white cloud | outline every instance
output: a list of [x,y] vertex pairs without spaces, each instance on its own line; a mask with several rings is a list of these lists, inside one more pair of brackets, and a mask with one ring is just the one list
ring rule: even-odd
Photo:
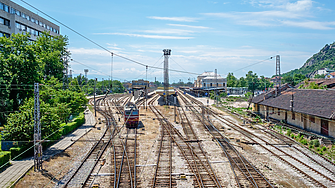
[[179,24],[167,24],[167,25],[180,27],[184,27],[198,29],[212,29],[210,27],[200,26],[187,25]]
[[138,37],[144,38],[159,39],[191,39],[194,37],[188,37],[176,36],[172,36],[156,35],[147,35],[139,34],[123,33],[96,33],[94,34],[103,35],[119,35],[123,36]]
[[69,49],[71,53],[72,54],[81,55],[79,54],[84,55],[97,55],[110,56],[110,53],[104,50],[100,49],[93,48],[89,49],[83,48],[69,48]]
[[221,18],[225,18],[234,21],[234,23],[241,25],[256,26],[262,26],[260,27],[269,26],[283,26],[298,27],[310,29],[324,30],[335,29],[330,26],[334,26],[333,22],[325,22],[310,20],[307,19],[315,18],[310,10],[314,9],[313,8],[313,0],[300,0],[292,3],[287,0],[272,1],[268,0],[253,0],[249,2],[250,4],[264,8],[270,8],[274,10],[259,11],[257,12],[230,12],[208,13],[203,13],[203,15],[216,17]]
[[187,35],[191,33],[194,33],[195,31],[188,30],[176,29],[158,29],[154,30],[147,30],[141,31],[145,33],[161,34],[172,34],[183,35]]
[[301,1],[296,1],[298,2],[292,3],[288,2],[286,5],[286,9],[289,11],[297,12],[300,11],[306,11],[312,8],[312,4],[313,4],[312,0],[299,0]]
[[188,17],[165,17],[153,16],[149,16],[151,17],[147,17],[151,19],[164,20],[172,21],[185,22],[194,22],[198,20],[198,18]]
[[282,21],[283,24],[289,26],[297,27],[301,27],[311,29],[322,30],[326,30],[335,29],[334,27],[329,27],[331,26],[335,26],[335,22],[327,22],[309,21]]

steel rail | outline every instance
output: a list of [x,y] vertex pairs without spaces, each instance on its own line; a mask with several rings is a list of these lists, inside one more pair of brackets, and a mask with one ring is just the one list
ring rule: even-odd
[[[253,136],[258,139],[266,143],[266,144],[275,148],[299,163],[313,171],[317,174],[330,181],[334,183],[334,180],[331,179],[318,171],[299,160],[280,149],[271,145],[263,139],[248,131],[244,129],[235,123],[228,119],[223,117],[218,113],[209,108],[206,109],[210,112],[211,112],[214,117],[216,116],[218,120],[225,124],[244,135],[254,142],[259,143],[250,136]],[[322,187],[327,187],[322,183],[303,171],[292,164],[280,156],[261,144],[259,144],[260,146],[278,158],[283,161],[296,170],[317,184]],[[193,97],[189,97],[190,99],[191,100],[196,101],[198,100],[191,98]],[[229,122],[230,124],[226,123],[225,121]],[[225,120],[226,121],[221,120],[221,118]],[[231,124],[234,125],[234,126],[229,125]],[[200,104],[197,102],[196,102],[196,103]]]
[[[191,170],[194,174],[196,180],[199,187],[205,187],[205,186],[202,181],[202,178],[199,172],[197,161],[206,169],[205,165],[204,165],[199,157],[192,148],[185,140],[181,134],[174,127],[162,114],[158,109],[151,105],[150,106],[150,107],[153,112],[158,118],[162,123],[163,127],[166,129],[169,134],[171,138],[176,144],[179,149],[188,163]],[[187,147],[189,152],[192,159],[189,159],[184,148],[178,143],[181,142]],[[174,139],[181,139],[181,141],[177,141]],[[177,135],[176,137],[172,135]],[[214,185],[217,186],[219,185]]]
[[[81,168],[87,160],[92,154],[94,150],[98,147],[99,144],[106,135],[109,129],[110,129],[110,125],[109,127],[108,125],[102,136],[100,137],[99,141],[95,143],[91,149],[84,158],[80,165],[77,167],[75,171],[66,182],[64,185],[64,187],[67,187],[69,183],[70,183]],[[103,151],[105,151],[106,147],[108,144],[104,146]],[[97,161],[100,159],[102,154],[98,156],[98,160]],[[86,183],[87,180],[89,178],[87,177],[84,182]],[[94,166],[92,169],[96,166],[96,162]],[[102,99],[98,99],[98,103],[100,100]],[[108,142],[112,139],[110,138]],[[102,151],[101,153],[103,153]]]
[[[199,142],[197,142],[196,145],[199,150],[200,150],[202,155],[203,155],[205,159],[204,163],[205,162],[206,164],[201,163],[204,165],[205,165],[209,166],[206,168],[207,173],[210,175],[211,179],[215,182],[218,187],[221,187],[220,183],[211,165],[210,164],[208,159],[202,147]],[[185,130],[189,129],[191,130],[191,134],[187,134],[188,131],[185,131],[185,135],[186,134],[188,139],[189,139],[191,135],[195,141],[196,140],[198,141],[198,138],[194,130],[191,125],[191,123],[188,118],[184,109],[184,108],[181,107],[183,113],[179,113],[180,115],[181,120],[183,115],[184,116],[187,122],[187,126],[182,126],[185,127]],[[178,109],[179,111],[179,108]]]
[[[254,179],[245,162],[247,162],[253,169],[257,171],[259,175],[272,187],[272,185],[267,181],[263,175],[258,172],[240,153],[232,146],[231,145],[227,139],[213,126],[209,120],[206,121],[211,125],[208,125],[198,116],[199,112],[193,107],[191,110],[194,114],[205,127],[213,137],[219,144],[230,163],[233,172],[235,177],[236,183],[240,186],[238,187],[242,187],[242,186],[239,181],[238,177],[235,172],[232,162],[237,166],[240,171],[244,176],[254,187],[258,187],[258,186]],[[248,173],[249,175],[246,174],[239,164],[228,152],[221,141],[222,139],[225,141],[225,145],[226,145],[233,150],[236,154],[238,158],[241,162],[242,163],[244,168]],[[182,96],[184,95],[180,94],[179,95],[186,104],[187,100]],[[213,134],[219,134],[219,138]],[[189,108],[193,106],[189,105]],[[212,131],[215,130],[215,132]]]

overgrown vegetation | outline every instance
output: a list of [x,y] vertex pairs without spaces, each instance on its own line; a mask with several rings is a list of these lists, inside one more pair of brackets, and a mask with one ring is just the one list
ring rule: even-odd
[[285,134],[285,135],[290,137],[303,145],[307,146],[310,149],[327,158],[334,163],[335,163],[335,146],[334,144],[328,147],[321,145],[318,139],[309,139],[300,133],[296,134],[297,133],[292,133],[292,130],[279,125],[275,125],[275,126],[270,127],[274,130],[280,133],[281,134]]
[[299,87],[299,89],[327,89],[327,86],[325,85],[319,85],[314,82],[309,82],[309,79],[306,79],[303,84],[302,83]]

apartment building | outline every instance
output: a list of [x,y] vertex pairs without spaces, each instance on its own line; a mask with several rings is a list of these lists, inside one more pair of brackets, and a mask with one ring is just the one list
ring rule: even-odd
[[46,31],[50,31],[51,36],[56,36],[60,34],[60,30],[59,26],[51,22],[32,12],[13,2],[9,0],[0,0],[0,37],[4,36],[8,37],[12,34],[14,34],[26,32],[31,34],[30,40],[35,40],[39,36],[41,32]]

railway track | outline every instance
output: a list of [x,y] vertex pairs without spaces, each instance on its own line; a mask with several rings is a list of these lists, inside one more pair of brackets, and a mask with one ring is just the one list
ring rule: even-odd
[[[64,187],[92,187],[95,183],[99,183],[96,177],[102,167],[106,162],[106,158],[102,156],[111,155],[110,162],[111,166],[109,171],[112,172],[107,175],[110,186],[116,187],[127,187],[136,188],[138,181],[136,175],[137,143],[137,129],[132,129],[124,128],[124,126],[118,126],[113,115],[115,111],[122,111],[120,107],[128,101],[130,100],[130,96],[121,96],[122,99],[116,100],[118,96],[110,96],[106,100],[98,99],[96,100],[97,110],[106,120],[106,128],[99,140],[95,143],[91,149],[81,162],[79,166],[77,167],[64,185]],[[90,104],[94,103],[91,99]],[[109,153],[105,154],[107,150]],[[122,135],[126,135],[123,138]]]
[[[98,164],[99,163],[101,158],[106,150],[112,139],[115,131],[115,127],[114,126],[112,127],[114,121],[113,117],[108,114],[104,109],[99,108],[99,112],[103,114],[106,119],[107,126],[103,134],[97,142],[96,142],[77,168],[76,168],[74,172],[66,182],[63,187],[91,187],[94,182],[94,177],[91,175],[94,169]],[[99,99],[96,101],[99,105],[103,103],[101,99]]]
[[112,142],[112,146],[114,153],[114,158],[113,156],[114,163],[114,167],[113,171],[115,175],[111,182],[114,187],[129,187],[133,188],[137,187],[138,180],[136,175],[136,171],[137,145],[137,129],[130,129],[126,128],[126,136],[123,138],[120,137],[113,140]]
[[[242,155],[233,147],[225,136],[220,133],[217,129],[209,120],[204,117],[204,114],[200,115],[201,114],[184,96],[181,92],[177,92],[179,93],[179,98],[184,102],[185,106],[191,110],[198,119],[202,123],[212,136],[214,140],[216,140],[219,144],[223,151],[230,164],[232,170],[238,187],[274,187],[270,182],[270,181],[265,178],[263,174],[259,171]],[[197,103],[196,100],[192,102]]]
[[[152,111],[156,116],[160,122],[162,131],[160,146],[159,151],[160,151],[159,156],[157,162],[156,169],[156,173],[154,174],[153,187],[166,187],[167,184],[171,188],[173,185],[171,177],[171,171],[172,167],[171,158],[172,149],[169,149],[169,140],[165,140],[165,144],[163,146],[165,131],[170,138],[175,144],[179,149],[183,157],[187,162],[189,169],[193,173],[194,177],[194,186],[197,187],[221,187],[221,186],[208,162],[208,160],[204,160],[201,156],[206,154],[201,150],[200,152],[188,142],[189,140],[185,139],[178,130],[177,131],[174,127],[152,103],[160,96],[157,95],[150,101],[149,106]],[[165,153],[168,152],[168,157],[161,157],[163,153]]]
[[[222,123],[245,136],[251,140],[251,142],[258,144],[262,148],[286,164],[306,178],[315,186],[322,187],[335,187],[335,181],[334,170],[329,169],[329,166],[333,166],[332,164],[328,164],[327,167],[325,165],[321,165],[317,160],[310,159],[312,158],[307,156],[306,152],[303,156],[308,158],[303,160],[295,156],[291,153],[301,153],[300,149],[295,146],[284,149],[280,148],[277,144],[273,144],[261,137],[244,128],[236,123],[225,117],[221,114],[216,112],[209,108],[206,108],[207,112],[212,116]],[[202,103],[191,97],[185,95],[190,100],[194,103],[198,105],[202,105]],[[278,134],[274,136],[278,139],[281,137]],[[280,140],[283,142],[288,142],[283,139]],[[327,163],[327,161],[324,161],[323,164]]]

